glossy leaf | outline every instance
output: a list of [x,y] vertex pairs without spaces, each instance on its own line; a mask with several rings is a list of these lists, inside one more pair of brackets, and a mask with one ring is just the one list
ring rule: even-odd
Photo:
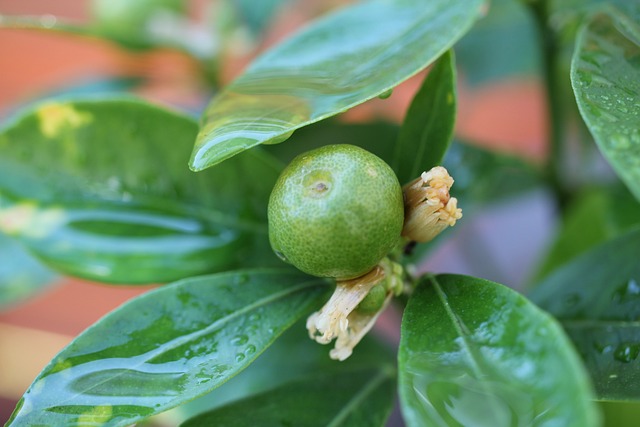
[[421,88],[415,96],[405,117],[395,148],[395,155],[393,167],[401,184],[405,184],[419,177],[422,172],[440,164],[451,142],[454,128],[456,113],[456,83],[455,62],[452,50],[448,51],[436,62],[424,81]]
[[279,426],[316,427],[332,426],[367,427],[384,426],[393,406],[395,394],[393,376],[388,370],[361,370],[331,375],[320,374],[290,383],[193,418],[182,424],[181,427],[202,427],[215,425],[252,426]]
[[427,276],[411,298],[404,313],[399,354],[399,371],[401,406],[408,426],[546,426],[586,427],[599,425],[597,411],[593,403],[591,389],[579,359],[559,325],[549,316],[515,292],[503,286],[481,279],[455,275]]
[[640,223],[640,205],[631,194],[624,190],[612,188],[588,191],[581,195],[570,205],[562,225],[537,274],[539,279],[594,246],[619,235],[631,227]]
[[249,234],[265,233],[266,207],[271,188],[279,173],[280,165],[264,153],[255,150],[204,174],[193,174],[186,166],[191,143],[197,131],[194,120],[133,100],[105,101],[59,102],[44,104],[8,126],[0,135],[0,230],[17,238],[32,252],[52,267],[69,274],[106,282],[144,283],[169,281],[191,275],[227,269],[238,261],[236,252],[246,247]]
[[251,365],[233,379],[207,395],[176,408],[179,420],[183,421],[196,415],[222,406],[236,400],[264,392],[290,382],[322,372],[327,375],[351,372],[355,369],[381,369],[395,365],[395,350],[370,334],[357,345],[352,356],[340,363],[329,358],[329,347],[319,345],[309,338],[304,322],[300,322],[289,329]]
[[57,275],[43,265],[26,252],[24,248],[12,239],[0,233],[0,309],[2,309],[19,302],[50,286],[56,280]]
[[126,426],[204,394],[221,385],[247,366],[271,344],[281,333],[318,304],[329,287],[324,281],[287,270],[260,270],[232,272],[183,280],[147,293],[123,305],[88,329],[58,354],[36,379],[19,403],[8,425],[15,426],[102,424],[112,426]]
[[640,96],[640,64],[637,59],[640,54],[640,25],[620,13],[616,13],[612,10],[610,14],[598,13],[579,35],[572,62],[571,79],[578,106],[583,118],[604,155],[635,196],[640,200],[640,128],[638,124],[640,117],[640,105],[637,100]]
[[256,59],[243,74],[214,98],[205,112],[190,164],[193,170],[201,170],[259,144],[283,142],[296,129],[339,113],[388,91],[428,65],[449,48],[468,30],[481,11],[483,0],[434,0],[427,2],[420,0],[371,0],[344,8],[321,19]]
[[581,354],[592,377],[599,398],[605,400],[640,400],[640,229],[636,228],[616,238],[594,248],[554,272],[531,291],[532,300],[559,319]]

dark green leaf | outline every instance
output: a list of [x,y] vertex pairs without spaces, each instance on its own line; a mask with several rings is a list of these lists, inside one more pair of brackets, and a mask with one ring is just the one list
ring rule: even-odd
[[57,275],[42,265],[30,255],[25,250],[20,244],[0,233],[0,309],[21,301],[44,289],[53,283],[57,279]]
[[562,226],[551,248],[547,254],[537,275],[538,278],[542,278],[556,268],[566,263],[583,252],[596,245],[616,236],[636,224],[640,224],[640,204],[626,191],[613,188],[608,188],[597,190],[587,191],[581,195],[570,205]]
[[594,248],[557,270],[532,290],[531,299],[559,319],[579,350],[593,378],[598,397],[604,400],[640,400],[640,229],[636,228],[616,238]]
[[420,173],[440,164],[443,157],[451,142],[456,116],[456,78],[454,57],[452,51],[447,51],[435,64],[425,79],[423,85],[415,96],[404,120],[398,140],[395,146],[395,157],[393,167],[401,184],[405,184],[418,177]]
[[197,124],[192,120],[146,104],[130,100],[59,102],[45,104],[13,123],[0,134],[0,230],[15,236],[36,255],[54,268],[69,274],[107,282],[142,283],[170,281],[187,276],[226,269],[235,264],[247,245],[245,234],[265,233],[266,207],[271,189],[281,166],[265,153],[254,150],[204,174],[193,174],[186,166],[191,144],[197,131]]
[[443,165],[449,170],[455,180],[451,194],[459,199],[461,207],[473,203],[486,203],[519,194],[540,184],[541,180],[538,171],[531,165],[516,157],[490,151],[471,144],[456,141],[449,149],[443,161]]
[[363,148],[377,155],[389,164],[393,163],[394,145],[400,129],[396,124],[381,121],[364,123],[343,123],[335,119],[329,119],[305,127],[294,133],[286,144],[266,145],[264,149],[275,156],[283,162],[287,164],[295,157],[310,150],[329,144],[352,144]]
[[333,375],[321,374],[286,384],[277,388],[198,416],[183,423],[181,427],[200,427],[216,425],[241,427],[257,425],[267,427],[285,426],[308,427],[342,426],[357,427],[367,427],[384,426],[393,406],[394,396],[394,387],[393,374],[384,370],[366,370],[362,369]]
[[278,143],[288,138],[294,130],[339,113],[386,92],[428,65],[449,48],[468,30],[480,12],[483,0],[434,0],[427,2],[420,0],[372,0],[344,8],[320,20],[263,55],[251,64],[245,73],[214,98],[205,112],[202,126],[195,145],[190,164],[194,170],[202,170],[261,143]]
[[373,368],[378,369],[395,364],[395,351],[381,343],[370,335],[361,341],[347,360],[338,362],[329,358],[329,347],[319,345],[309,338],[305,325],[301,322],[291,328],[270,347],[259,359],[232,380],[207,395],[181,406],[177,410],[183,420],[203,412],[219,407],[232,401],[269,390],[295,380],[322,372],[326,374],[336,374],[357,369]]
[[216,388],[246,367],[285,330],[320,302],[328,287],[322,280],[285,270],[261,270],[232,272],[183,280],[147,293],[123,305],[84,332],[51,361],[24,395],[8,425],[16,426],[105,424],[111,426],[125,426],[190,400]]
[[400,395],[403,412],[408,426],[539,426],[589,427],[599,425],[597,411],[591,400],[592,392],[581,363],[559,325],[549,316],[512,290],[487,280],[455,275],[440,275],[426,278],[409,301],[403,319],[399,358]]
[[583,118],[604,155],[635,196],[640,200],[640,128],[638,124],[640,117],[640,53],[640,25],[620,13],[614,13],[613,8],[609,14],[602,13],[595,15],[579,35],[572,63],[571,79],[578,106]]

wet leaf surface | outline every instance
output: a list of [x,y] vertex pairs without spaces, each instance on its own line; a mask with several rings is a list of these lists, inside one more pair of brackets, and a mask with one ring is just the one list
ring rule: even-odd
[[433,0],[426,3],[420,0],[371,0],[346,7],[319,20],[257,58],[244,73],[213,99],[204,114],[201,128],[192,154],[190,166],[195,170],[202,170],[259,144],[265,143],[272,144],[286,140],[294,130],[342,112],[375,97],[387,94],[389,90],[427,66],[455,43],[470,27],[481,12],[482,0]]
[[592,377],[599,398],[605,400],[640,400],[640,229],[635,228],[586,252],[564,266],[556,270],[534,288],[530,295],[533,301],[559,319],[581,354]]
[[640,128],[638,124],[640,120],[640,45],[640,24],[611,8],[609,13],[597,13],[579,35],[572,62],[571,79],[578,106],[583,118],[594,137],[600,149],[618,174],[638,200],[640,200]]
[[185,280],[156,289],[130,301],[106,316],[84,332],[57,355],[36,379],[19,403],[8,425],[19,426],[96,424],[114,426],[125,426],[193,399],[216,388],[245,368],[293,323],[318,305],[321,297],[329,288],[324,281],[286,270],[255,270],[224,273]]
[[593,404],[590,384],[578,357],[559,325],[549,316],[515,292],[501,285],[481,279],[455,275],[428,276],[411,297],[403,318],[399,360],[400,395],[403,413],[408,426],[475,426],[479,427],[548,426],[556,425],[582,427],[599,425],[597,411]]

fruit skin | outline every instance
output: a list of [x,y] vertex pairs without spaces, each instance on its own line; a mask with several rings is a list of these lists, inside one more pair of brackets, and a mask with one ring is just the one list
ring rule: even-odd
[[399,243],[404,220],[403,194],[395,173],[383,160],[361,148],[347,144],[325,146],[298,156],[284,170],[275,185],[270,198],[268,210],[269,237],[272,248],[280,257],[308,274],[344,280],[358,277],[368,272]]

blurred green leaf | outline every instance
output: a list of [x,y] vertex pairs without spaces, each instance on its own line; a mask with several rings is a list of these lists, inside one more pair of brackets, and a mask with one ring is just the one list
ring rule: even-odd
[[100,281],[120,283],[146,283],[170,281],[187,276],[226,269],[238,262],[247,246],[253,245],[249,238],[257,232],[260,240],[266,240],[266,207],[271,189],[279,173],[280,164],[265,153],[254,150],[204,174],[193,174],[186,166],[191,144],[198,129],[194,120],[133,100],[101,101],[63,102],[47,103],[28,113],[1,131],[0,140],[0,230],[17,238],[31,251],[52,267],[66,273]]
[[176,410],[182,420],[203,412],[219,407],[232,401],[269,390],[295,380],[322,372],[326,374],[337,374],[358,369],[381,368],[395,365],[395,351],[370,335],[364,338],[354,350],[353,355],[346,360],[341,362],[330,359],[328,346],[321,346],[309,338],[304,322],[300,322],[289,329],[250,366],[233,379],[207,395],[181,406]]
[[426,278],[411,298],[404,313],[399,354],[399,372],[401,405],[408,426],[505,426],[556,425],[582,427],[599,426],[597,410],[591,400],[592,394],[586,373],[566,336],[554,320],[517,293],[503,286],[481,279],[455,275],[440,275]]
[[454,53],[450,50],[440,57],[428,74],[419,90],[415,96],[406,115],[397,141],[395,145],[395,154],[393,168],[397,175],[400,183],[403,185],[419,177],[420,173],[440,164],[451,142],[456,116],[456,80]]
[[271,20],[278,10],[291,0],[261,0],[256,2],[255,0],[228,0],[233,6],[237,15],[250,31],[253,36],[259,36],[268,26]]
[[183,423],[181,427],[193,427],[219,425],[230,426],[282,426],[313,427],[334,426],[365,427],[384,426],[393,406],[395,390],[395,383],[391,368],[384,370],[357,370],[335,374],[320,374],[283,385],[279,387],[198,416]]
[[581,354],[593,379],[598,397],[603,400],[640,400],[640,394],[640,266],[640,229],[636,228],[618,237],[597,246],[555,271],[533,289],[530,295],[533,301],[559,319]]
[[22,301],[51,285],[57,278],[56,274],[44,266],[26,252],[24,248],[18,243],[1,233],[0,235],[0,310],[11,305]]
[[184,22],[187,11],[187,2],[183,0],[91,0],[90,4],[93,20],[91,31],[99,35],[113,40],[129,48],[136,49],[143,49],[153,47],[161,31],[170,31]]
[[521,0],[492,0],[487,15],[481,20],[455,45],[456,59],[463,81],[471,85],[480,85],[510,78],[535,75],[540,68],[540,59],[538,41],[538,36],[532,17]]
[[128,426],[142,419],[176,406],[208,392],[219,386],[250,364],[285,330],[319,303],[328,288],[325,281],[288,270],[245,270],[183,280],[151,291],[121,306],[85,331],[57,355],[36,379],[19,403],[7,426],[70,425],[107,424],[113,426]]
[[599,402],[599,406],[601,407],[605,422],[604,427],[635,427],[640,417],[640,403],[634,402]]
[[283,142],[296,129],[337,114],[388,91],[428,65],[449,48],[467,31],[480,13],[483,0],[433,0],[427,3],[420,0],[372,0],[346,7],[319,20],[256,59],[241,76],[214,98],[204,114],[202,126],[193,151],[190,166],[195,170],[202,170],[259,144]]
[[640,205],[628,191],[612,188],[590,190],[578,196],[569,207],[560,229],[537,274],[538,280],[595,245],[617,236],[634,225],[640,224]]
[[604,155],[635,196],[640,200],[640,128],[637,121],[640,116],[640,105],[637,101],[640,95],[640,26],[626,16],[611,9],[609,14],[601,13],[595,15],[579,35],[572,63],[571,79],[578,106],[582,116]]
[[541,183],[540,174],[533,166],[519,158],[491,151],[472,144],[456,141],[450,147],[443,160],[443,166],[447,168],[455,179],[455,183],[451,190],[451,194],[459,199],[461,206],[472,204],[479,204],[491,202],[512,196],[533,188]]

